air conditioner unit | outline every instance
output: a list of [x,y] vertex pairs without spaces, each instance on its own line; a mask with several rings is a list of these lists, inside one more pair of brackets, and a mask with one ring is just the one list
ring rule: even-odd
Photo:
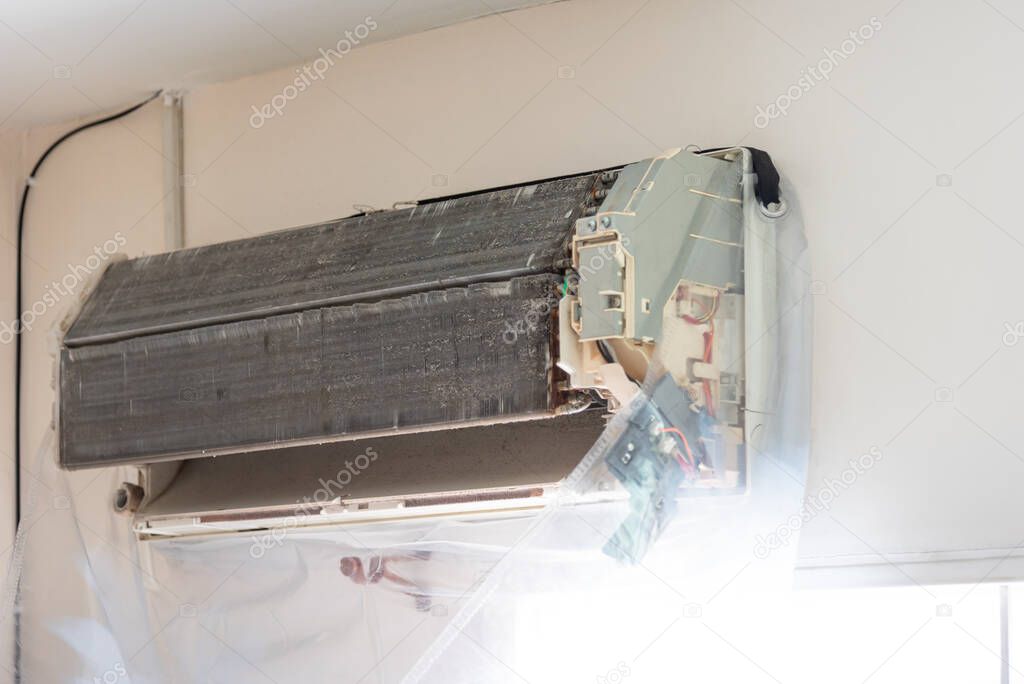
[[[504,515],[541,506],[600,436],[610,415],[628,405],[646,380],[648,392],[671,391],[679,400],[648,418],[699,450],[687,458],[687,490],[742,493],[748,488],[746,447],[769,414],[771,340],[746,350],[748,330],[769,331],[776,312],[772,220],[786,210],[778,195],[778,176],[764,152],[734,148],[701,153],[677,150],[624,166],[447,197],[246,239],[112,263],[63,335],[59,361],[59,460],[64,469],[130,465],[134,474],[115,495],[114,508],[131,514],[140,538],[402,519],[451,514]],[[666,438],[637,423],[636,452],[661,449]],[[629,477],[627,458],[608,477]]]

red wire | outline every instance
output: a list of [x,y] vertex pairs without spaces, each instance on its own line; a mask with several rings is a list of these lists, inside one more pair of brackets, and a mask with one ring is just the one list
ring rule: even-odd
[[695,471],[694,467],[685,460],[682,455],[678,450],[674,450],[675,459],[680,466],[683,470],[689,473],[694,473]]
[[[714,327],[713,320],[705,321],[701,321],[689,315],[685,315],[681,317],[687,322],[694,325],[699,325],[705,322],[709,325],[708,331],[704,335],[704,340],[705,344],[704,353],[704,363],[711,363],[713,351]],[[702,382],[706,405],[709,416],[715,418],[716,414],[713,402],[711,388],[709,380],[705,379]]]
[[[714,325],[712,321],[709,325],[709,330],[704,335],[705,343],[704,363],[710,363],[712,359],[714,331]],[[710,384],[709,380],[703,379],[703,385],[708,413],[712,418],[716,417],[712,396]]]
[[676,434],[680,437],[688,455],[691,465],[695,465],[695,459],[685,435],[677,428],[673,427],[670,427],[661,429],[661,432],[670,432]]

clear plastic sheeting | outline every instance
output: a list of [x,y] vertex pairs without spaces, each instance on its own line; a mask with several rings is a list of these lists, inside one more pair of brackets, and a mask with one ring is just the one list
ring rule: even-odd
[[[766,301],[778,315],[748,319],[743,357],[759,355],[770,385],[758,406],[770,416],[759,421],[759,434],[746,444],[749,481],[743,494],[733,488],[701,489],[701,474],[692,469],[693,455],[685,456],[676,470],[666,467],[672,460],[649,458],[637,469],[644,439],[661,446],[657,433],[679,435],[686,452],[697,450],[694,434],[703,442],[713,423],[704,412],[678,410],[690,400],[664,369],[653,365],[640,393],[613,419],[599,441],[564,484],[558,501],[543,512],[525,537],[509,550],[402,682],[504,681],[553,682],[578,681],[665,681],[685,673],[702,681],[745,682],[752,662],[762,678],[768,673],[718,633],[704,615],[713,608],[726,623],[773,629],[763,610],[776,610],[790,592],[797,541],[790,521],[799,517],[807,463],[810,354],[810,302],[802,228],[789,195],[789,212],[777,220],[748,216],[747,239],[764,240],[766,228],[772,231],[770,250],[762,253],[778,276]],[[629,494],[627,500],[616,505],[586,505],[593,492],[606,487],[611,473]],[[580,559],[582,572],[549,565],[537,560],[558,553],[570,553]],[[642,657],[664,637],[675,660]],[[765,635],[762,643],[778,645],[778,639]],[[709,470],[706,457],[696,459],[703,470]],[[768,356],[757,345],[771,345]],[[620,472],[634,465],[632,477]]]
[[[761,376],[747,375],[747,410],[757,410],[758,428],[742,443],[743,467],[718,469],[712,436],[717,424],[695,407],[709,397],[683,389],[657,360],[638,393],[616,413],[599,441],[561,485],[556,500],[538,512],[507,512],[485,516],[425,518],[397,523],[281,529],[270,544],[248,532],[138,542],[126,517],[112,514],[108,494],[129,477],[126,467],[70,473],[57,470],[53,434],[44,440],[32,472],[33,482],[9,575],[2,627],[7,635],[0,665],[23,682],[570,682],[661,682],[694,675],[701,681],[755,681],[778,661],[777,617],[789,598],[796,543],[786,522],[802,509],[808,440],[810,345],[809,273],[794,195],[785,189],[788,210],[779,219],[762,215],[753,195],[750,169],[743,180],[746,248],[758,243],[759,264],[747,254],[746,278],[758,277],[763,305],[746,317],[745,334],[730,363],[759,360]],[[739,634],[764,633],[765,652],[733,646]],[[699,311],[687,315],[706,326]]]

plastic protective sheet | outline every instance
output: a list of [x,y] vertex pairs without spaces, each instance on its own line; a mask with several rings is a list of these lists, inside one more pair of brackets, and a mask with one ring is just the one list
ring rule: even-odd
[[787,187],[788,212],[778,220],[756,219],[760,229],[747,231],[747,241],[773,238],[763,251],[779,276],[764,283],[772,289],[773,315],[747,328],[743,354],[767,362],[766,382],[770,418],[747,450],[748,488],[719,495],[684,485],[681,496],[593,500],[594,491],[607,487],[610,459],[635,417],[664,407],[654,374],[562,486],[559,499],[539,513],[312,530],[288,529],[267,546],[247,535],[137,542],[125,519],[110,514],[109,495],[128,474],[123,467],[69,474],[56,469],[52,434],[43,439],[8,579],[2,626],[4,675],[26,682],[469,682],[670,681],[684,674],[705,681],[742,681],[757,659],[730,647],[722,623],[772,631],[774,595],[789,589],[796,546],[791,522],[801,509],[808,440],[810,348],[810,281],[796,199]]

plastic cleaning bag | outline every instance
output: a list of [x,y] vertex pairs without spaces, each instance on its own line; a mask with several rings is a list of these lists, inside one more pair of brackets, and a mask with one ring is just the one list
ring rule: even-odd
[[[138,541],[123,517],[112,516],[105,495],[126,479],[123,467],[70,475],[57,469],[52,434],[42,443],[12,562],[1,628],[16,638],[4,642],[0,666],[22,682],[347,682],[664,681],[683,670],[717,681],[736,681],[705,638],[723,648],[706,616],[714,608],[733,620],[750,621],[751,596],[769,597],[790,586],[795,539],[764,550],[765,533],[800,509],[807,455],[810,353],[810,299],[804,240],[793,192],[786,191],[787,210],[774,218],[762,214],[753,195],[754,179],[748,168],[744,181],[745,240],[762,241],[764,263],[747,263],[747,278],[760,278],[772,305],[749,319],[734,362],[759,357],[765,396],[757,396],[758,430],[746,444],[743,468],[716,468],[714,423],[689,405],[702,400],[685,391],[656,364],[632,401],[618,411],[597,443],[561,486],[558,498],[540,512],[466,519],[445,518],[331,529],[290,529],[257,554],[248,535]],[[679,628],[689,630],[675,663],[656,660],[652,645]],[[694,325],[706,327],[701,311],[688,311]]]
[[[697,448],[692,435],[704,435],[711,427],[708,415],[684,410],[691,401],[661,368],[653,367],[640,393],[614,417],[599,441],[565,482],[558,500],[540,515],[524,538],[506,554],[434,644],[420,658],[402,682],[503,681],[557,682],[572,681],[667,681],[681,671],[702,681],[739,681],[741,671],[708,657],[702,640],[721,647],[720,636],[702,619],[711,602],[727,603],[721,596],[728,589],[741,598],[723,613],[735,621],[748,621],[757,604],[789,592],[796,545],[783,531],[784,543],[768,548],[765,543],[767,521],[785,521],[798,513],[802,501],[807,461],[810,357],[810,301],[802,226],[790,195],[789,213],[777,220],[758,222],[774,231],[769,259],[775,259],[777,315],[766,318],[762,329],[748,329],[743,356],[756,353],[759,343],[772,346],[761,358],[770,360],[768,406],[771,416],[760,425],[765,432],[747,444],[750,483],[745,492],[701,489],[692,465]],[[640,661],[647,650],[681,621],[702,625],[677,650],[679,662]],[[607,485],[610,472],[630,494],[627,500],[616,505],[586,505],[589,494]],[[584,561],[585,573],[537,562],[553,553],[571,553]],[[660,455],[671,453],[668,438],[679,438],[683,448],[674,450],[681,467],[673,468],[673,459],[643,452],[640,442],[666,446]],[[748,225],[747,238],[762,239]]]

